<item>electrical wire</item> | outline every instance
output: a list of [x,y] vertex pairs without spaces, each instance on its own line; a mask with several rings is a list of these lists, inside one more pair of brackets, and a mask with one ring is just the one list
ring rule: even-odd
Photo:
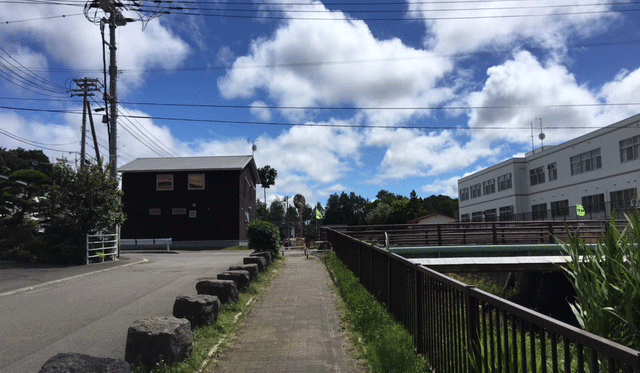
[[[134,118],[135,123],[131,122],[132,125],[139,130],[140,133],[148,140],[161,149],[170,156],[180,156],[160,140],[150,131],[136,119]],[[117,109],[120,114],[122,109],[127,115],[123,116],[130,121],[131,113],[125,108],[121,106]],[[145,135],[140,129],[140,128],[146,132]]]
[[[420,126],[414,125],[382,125],[321,123],[299,123],[252,121],[224,120],[189,118],[136,115],[126,115],[123,117],[161,121],[178,121],[190,123],[238,124],[243,125],[254,125],[283,126],[290,127],[295,126],[318,127],[351,128],[377,128],[400,129],[416,129],[443,130],[460,129],[460,127],[424,125]],[[21,108],[5,106],[0,106],[0,109],[6,109],[19,111],[61,113],[70,113],[82,115],[81,111],[50,109]],[[546,105],[544,106],[507,106],[477,107],[475,108],[490,109],[538,108],[551,107],[572,107],[578,105]],[[522,129],[529,129],[530,125],[525,125],[516,127],[494,126],[475,126],[469,129],[503,130]],[[580,129],[601,128],[598,126],[571,125],[562,125],[552,127],[555,129]],[[582,106],[602,106],[599,104],[586,104]],[[640,104],[619,104],[622,105],[640,105]],[[441,107],[440,110],[446,110],[446,107]]]
[[[41,143],[18,136],[10,132],[0,128],[0,133],[16,141],[35,147],[40,149],[44,149],[54,151],[65,153],[71,153],[72,151],[67,150],[63,150],[52,148],[48,146],[44,146],[48,144]],[[55,146],[57,144],[50,144],[51,146]]]
[[[454,106],[443,106],[387,107],[382,106],[376,107],[352,107],[330,106],[286,106],[272,105],[262,106],[261,108],[271,109],[294,110],[345,110],[349,111],[356,110],[478,110],[539,108],[561,108],[584,107],[609,107],[640,106],[640,101],[638,102],[614,103],[560,104],[535,105],[469,106],[460,105]],[[249,105],[209,104],[202,104],[155,102],[131,101],[120,101],[119,104],[147,106],[176,107],[192,108],[235,109],[251,109],[255,106]],[[32,98],[4,97],[0,96],[0,100],[48,101],[72,102],[72,100],[55,100]],[[94,99],[93,99],[96,104],[102,104]],[[18,111],[22,108],[14,108]]]

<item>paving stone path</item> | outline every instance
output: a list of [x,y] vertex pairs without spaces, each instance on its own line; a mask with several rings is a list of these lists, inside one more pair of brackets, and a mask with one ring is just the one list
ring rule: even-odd
[[347,348],[348,344],[339,324],[340,315],[336,307],[336,295],[331,289],[331,280],[323,263],[315,258],[306,259],[302,256],[288,256],[285,264],[281,271],[244,319],[238,333],[233,339],[230,346],[217,359],[211,372],[361,372]]

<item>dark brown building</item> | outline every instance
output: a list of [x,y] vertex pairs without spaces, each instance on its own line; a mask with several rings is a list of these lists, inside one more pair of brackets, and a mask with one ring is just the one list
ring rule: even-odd
[[256,186],[260,182],[255,162],[252,156],[221,156],[213,157],[139,158],[121,167],[124,210],[127,218],[121,229],[121,239],[172,238],[172,248],[193,248],[233,246],[247,243],[246,234],[248,224],[256,218]]

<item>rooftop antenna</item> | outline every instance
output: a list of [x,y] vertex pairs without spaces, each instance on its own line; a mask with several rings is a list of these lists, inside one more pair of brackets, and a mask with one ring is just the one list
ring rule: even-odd
[[544,149],[543,140],[545,139],[545,135],[542,131],[542,118],[537,118],[540,122],[540,132],[539,136],[538,136],[541,142],[541,151],[545,150]]
[[531,136],[532,150],[532,154],[535,154],[534,141],[534,137],[533,122],[531,122]]

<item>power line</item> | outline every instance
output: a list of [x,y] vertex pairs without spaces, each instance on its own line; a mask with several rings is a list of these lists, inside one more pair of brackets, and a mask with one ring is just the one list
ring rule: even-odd
[[0,22],[0,24],[10,24],[26,22],[42,20],[71,17],[83,15],[83,13],[78,13],[80,14],[73,14],[61,15],[42,17],[26,19],[18,20],[4,21]]
[[[136,119],[134,118],[138,126],[129,119],[131,113],[124,107],[120,106],[121,109],[124,110],[127,115],[126,117],[131,123],[135,128],[138,128],[139,132],[147,139],[157,146],[163,150],[163,152],[167,153],[171,156],[180,156],[170,148],[164,144],[150,131]],[[140,129],[141,128],[149,135],[145,135]]]
[[[295,110],[403,110],[462,110],[505,109],[547,108],[595,107],[605,107],[640,106],[640,102],[626,102],[624,103],[589,103],[567,104],[529,105],[502,105],[480,106],[465,106],[461,105],[451,106],[442,106],[386,107],[382,106],[376,107],[352,107],[330,106],[285,106],[273,105],[261,106],[260,108],[272,109]],[[249,105],[209,104],[202,104],[149,102],[127,101],[120,101],[121,104],[148,106],[181,107],[189,108],[238,109],[251,109],[256,107]],[[52,100],[32,98],[22,98],[0,97],[0,100],[50,101],[61,101],[66,102],[71,100]],[[0,108],[5,108],[17,110],[31,110],[35,111],[48,109],[34,109],[4,106],[0,106]],[[74,111],[67,111],[61,110],[52,112],[77,113]]]
[[[632,106],[640,106],[640,102],[627,102],[625,103],[596,103],[574,104],[558,104],[536,105],[501,105],[479,106],[465,106],[461,105],[451,106],[399,107],[346,107],[298,106],[263,106],[260,108],[275,109],[302,110],[435,110],[483,110],[506,109],[556,108],[589,107]],[[212,108],[221,108],[250,109],[256,107],[249,105],[202,104],[161,103],[143,102],[133,102],[123,101],[122,104],[160,106],[166,106]],[[25,108],[6,106],[0,106],[0,108],[22,111],[81,114],[81,111],[74,110]],[[148,118],[144,116],[133,116],[129,115],[130,118],[135,117]]]
[[56,149],[45,145],[55,146],[57,144],[47,144],[41,143],[18,136],[10,132],[0,128],[0,133],[14,140],[22,143],[27,144],[40,149],[44,149],[49,150],[66,153],[67,152],[71,153],[74,151]]
[[[345,12],[366,13],[406,13],[447,12],[489,11],[504,10],[554,9],[596,7],[607,6],[635,5],[640,4],[640,2],[635,1],[628,2],[596,3],[568,4],[559,4],[520,6],[509,6],[462,8],[451,8],[413,9],[406,9],[406,3],[392,3],[392,5],[401,5],[403,9],[369,9],[370,5],[384,5],[379,3],[366,5],[367,9],[359,9],[353,10],[340,8],[339,11]],[[286,14],[295,13],[310,13],[325,14],[336,13],[336,10],[326,9],[312,9],[282,8],[278,9],[250,7],[242,8],[228,8],[190,7],[181,5],[175,6],[166,6],[160,5],[160,9],[164,11],[178,10],[181,11],[193,10],[197,11],[226,12],[249,12],[272,13],[282,13]],[[346,3],[343,5],[352,6],[362,6],[362,4]],[[317,8],[317,4],[311,3],[306,5]],[[441,2],[447,4],[458,3],[456,2]],[[183,3],[199,3],[197,2],[180,2]],[[257,6],[261,4],[253,4]],[[144,8],[143,4],[140,8]]]
[[[588,11],[541,13],[490,15],[449,16],[435,17],[388,17],[384,18],[366,17],[360,17],[356,20],[369,21],[392,21],[396,22],[405,21],[428,21],[451,20],[493,19],[518,18],[545,17],[550,17],[580,15],[605,14],[624,12],[633,12],[640,11],[640,7],[636,9],[600,10]],[[162,14],[187,15],[223,18],[252,19],[285,20],[327,21],[339,21],[352,20],[348,17],[337,17],[333,18],[323,17],[303,17],[281,16],[229,14],[222,13],[218,14],[210,14],[198,12],[186,11],[176,7],[161,11]],[[141,7],[138,11],[145,11]]]

